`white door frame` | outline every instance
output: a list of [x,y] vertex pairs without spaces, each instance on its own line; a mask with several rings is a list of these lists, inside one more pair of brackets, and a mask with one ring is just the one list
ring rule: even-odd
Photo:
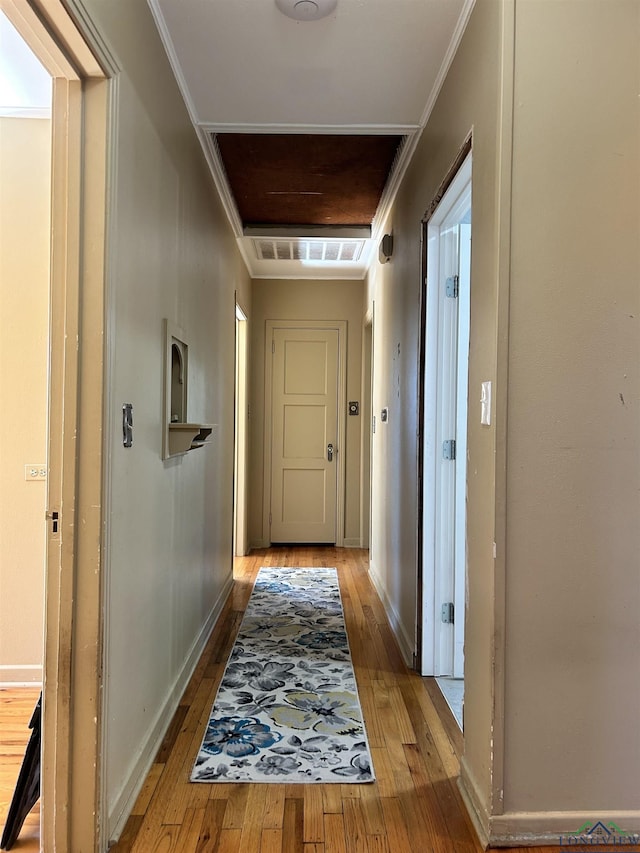
[[[104,385],[105,271],[108,124],[111,90],[105,69],[114,69],[85,16],[84,9],[73,0],[68,5],[78,17],[74,20],[61,0],[0,0],[3,11],[53,78],[51,215],[52,229],[50,303],[50,335],[47,514],[58,513],[56,531],[52,516],[47,522],[47,567],[46,571],[41,784],[41,848],[50,851],[101,849],[100,829],[102,805],[101,729],[103,504]],[[83,33],[92,31],[91,46]]]
[[360,491],[360,547],[364,549],[370,549],[371,538],[372,496],[372,416],[373,412],[372,401],[373,377],[373,308],[364,318],[362,334],[361,436],[361,461],[360,468],[361,472]]
[[[441,235],[447,227],[457,224],[471,202],[471,156],[470,152],[462,163],[430,216],[427,227],[426,266],[427,279],[426,298],[423,435],[421,578],[421,641],[420,658],[422,675],[463,675],[463,652],[465,609],[466,550],[465,543],[466,513],[466,408],[468,368],[469,314],[469,288],[465,287],[462,299],[456,300],[455,321],[451,306],[444,304],[444,281],[438,283],[441,261]],[[443,412],[450,414],[449,427],[457,440],[455,477],[443,482],[440,475],[443,463],[440,421]],[[455,587],[439,574],[440,556],[438,552],[444,546],[449,547],[451,559],[457,551],[457,582]],[[442,628],[441,612],[442,603],[454,600],[454,630]],[[443,384],[443,370],[455,369],[455,383],[451,374]],[[454,385],[459,389],[459,398],[453,397],[446,389]],[[439,512],[443,500],[448,503],[447,513]],[[459,327],[457,318],[462,315],[466,320]],[[443,350],[450,349],[443,365]],[[449,488],[449,497],[440,491]]]
[[[466,615],[467,513],[467,452],[470,322],[470,297],[471,223],[459,223],[459,314],[457,360],[457,376],[456,433],[457,447],[455,521],[456,540],[455,545],[455,566],[454,611],[459,615],[454,624],[453,678],[464,678],[464,644]],[[470,182],[466,204],[469,211],[471,202]]]
[[287,320],[267,320],[265,328],[265,415],[264,438],[263,526],[267,541],[270,545],[271,482],[272,476],[272,437],[273,409],[272,400],[273,378],[272,340],[274,329],[301,329],[338,330],[338,397],[337,402],[338,434],[336,452],[336,547],[344,547],[344,495],[345,473],[345,404],[346,382],[346,339],[347,325],[346,321]]
[[243,556],[248,553],[246,472],[247,466],[248,402],[247,392],[248,368],[248,321],[245,313],[236,300],[235,326],[236,330],[235,392],[234,490],[234,524],[233,539],[235,556]]

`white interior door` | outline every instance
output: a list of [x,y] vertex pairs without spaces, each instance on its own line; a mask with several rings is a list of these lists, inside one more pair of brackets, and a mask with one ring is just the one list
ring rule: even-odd
[[429,222],[427,263],[427,310],[424,415],[423,530],[422,673],[426,675],[464,677],[464,635],[466,575],[466,479],[470,302],[471,206],[471,158],[462,167]]
[[434,601],[436,612],[435,675],[453,675],[455,611],[455,578],[457,505],[456,496],[458,481],[457,472],[458,468],[457,399],[456,386],[458,343],[458,309],[459,225],[442,227],[439,238],[440,270],[438,285],[438,330],[439,336],[436,396],[436,455],[440,451],[435,467],[436,502],[435,507],[435,562],[436,568]]
[[270,541],[278,542],[336,543],[339,352],[339,331],[331,328],[274,328],[272,332],[272,408]]

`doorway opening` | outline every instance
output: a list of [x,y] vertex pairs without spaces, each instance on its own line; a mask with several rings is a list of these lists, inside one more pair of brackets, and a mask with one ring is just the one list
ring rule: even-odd
[[[1,94],[0,109],[0,230],[3,238],[0,247],[0,402],[3,412],[11,415],[0,423],[0,445],[3,449],[0,465],[0,539],[2,546],[0,625],[0,683],[41,685],[42,675],[45,538],[42,520],[46,508],[49,291],[52,78],[5,15],[0,10],[0,38],[3,48],[2,75],[6,83]],[[16,429],[16,417],[29,428]]]
[[[47,442],[51,202],[51,137],[52,77],[4,12],[0,10],[0,77],[4,83],[0,91],[0,354],[0,409],[5,415],[0,423],[0,684],[4,713],[18,718],[0,735],[0,752],[8,760],[0,782],[0,803],[11,804],[30,733],[28,725],[43,686],[46,544],[44,519],[47,502],[48,450]],[[20,828],[2,808],[0,826],[9,837],[20,829],[21,840],[39,847],[40,816],[34,807]]]
[[[107,126],[109,86],[104,68],[113,66],[106,60],[101,64],[74,20],[62,0],[2,0],[2,10],[50,76],[53,91],[50,142],[50,192],[47,202],[51,217],[48,288],[48,402],[46,446],[45,477],[47,522],[40,516],[46,551],[45,563],[42,752],[40,783],[40,842],[42,849],[94,849],[100,832],[102,755],[100,740],[101,706],[103,479],[102,455],[105,426],[103,418]],[[29,298],[29,282],[15,279],[12,285]]]
[[450,177],[441,195],[424,224],[425,265],[424,322],[421,430],[422,442],[421,611],[418,615],[420,643],[420,670],[423,675],[434,675],[459,725],[463,728],[465,595],[466,585],[466,514],[467,442],[471,264],[471,156],[470,149]]

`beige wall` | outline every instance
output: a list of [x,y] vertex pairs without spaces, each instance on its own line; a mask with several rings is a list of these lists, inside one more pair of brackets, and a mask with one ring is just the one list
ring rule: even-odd
[[[250,310],[249,282],[229,226],[213,190],[205,160],[176,85],[146,2],[86,0],[85,5],[121,68],[114,91],[114,145],[111,180],[107,349],[108,430],[105,563],[107,628],[105,655],[105,772],[108,833],[117,832],[177,704],[206,635],[227,594],[232,579],[232,515],[235,289],[246,310]],[[193,421],[217,424],[212,445],[166,462],[162,461],[163,317],[183,328],[189,348],[188,418]],[[126,401],[134,405],[134,446],[128,450],[122,446],[121,408]]]
[[[390,404],[390,423],[374,437],[372,570],[404,649],[410,647],[415,617],[416,555],[416,374],[420,277],[420,220],[466,135],[473,129],[473,236],[468,451],[468,604],[466,631],[464,792],[484,837],[495,843],[553,840],[603,816],[630,831],[640,830],[634,771],[640,758],[637,711],[640,706],[639,459],[639,195],[638,40],[640,8],[636,2],[563,2],[478,0],[463,40],[399,194],[386,230],[394,230],[394,258],[369,276],[367,304],[375,307],[374,412]],[[480,427],[477,402],[482,380],[494,382],[493,426]],[[407,418],[393,419],[398,407]]]
[[46,480],[25,482],[25,463],[46,464],[47,380],[48,336],[51,125],[49,119],[0,118],[0,410],[2,414],[0,421],[0,682],[41,681],[42,675]]
[[[269,540],[269,531],[263,530],[264,454],[265,325],[267,320],[343,320],[347,322],[346,400],[361,400],[361,380],[363,307],[364,285],[362,281],[319,281],[255,280],[253,284],[252,313],[250,324],[251,397],[249,481],[251,485],[249,516],[249,540],[252,547],[264,546]],[[344,518],[339,520],[346,545],[356,546],[360,544],[360,472],[361,417],[346,417],[345,482]]]
[[[509,367],[505,793],[505,811],[632,812],[640,829],[635,768],[640,764],[640,280],[640,4],[633,1],[583,2],[578,13],[573,2],[538,3],[529,1],[517,5],[515,39],[514,136]],[[630,820],[613,818],[625,829]],[[543,43],[544,63],[538,62]]]

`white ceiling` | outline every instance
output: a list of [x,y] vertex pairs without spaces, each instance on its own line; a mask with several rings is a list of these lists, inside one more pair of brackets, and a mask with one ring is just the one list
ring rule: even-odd
[[284,16],[270,0],[151,0],[174,60],[174,66],[188,99],[193,119],[198,125],[216,129],[254,129],[258,126],[299,127],[414,129],[420,125],[465,6],[465,0],[339,0],[335,13],[322,20],[297,22]]
[[[393,133],[409,136],[372,226],[372,240],[358,265],[301,269],[305,276],[324,274],[334,278],[361,277],[381,236],[380,230],[400,179],[426,121],[459,42],[475,0],[339,0],[335,12],[321,21],[293,21],[278,11],[274,0],[148,0],[192,119],[197,128],[239,244],[251,273],[259,276],[254,249],[243,235],[240,221],[227,188],[209,132]],[[276,270],[275,261],[271,276],[298,276],[290,266]]]

